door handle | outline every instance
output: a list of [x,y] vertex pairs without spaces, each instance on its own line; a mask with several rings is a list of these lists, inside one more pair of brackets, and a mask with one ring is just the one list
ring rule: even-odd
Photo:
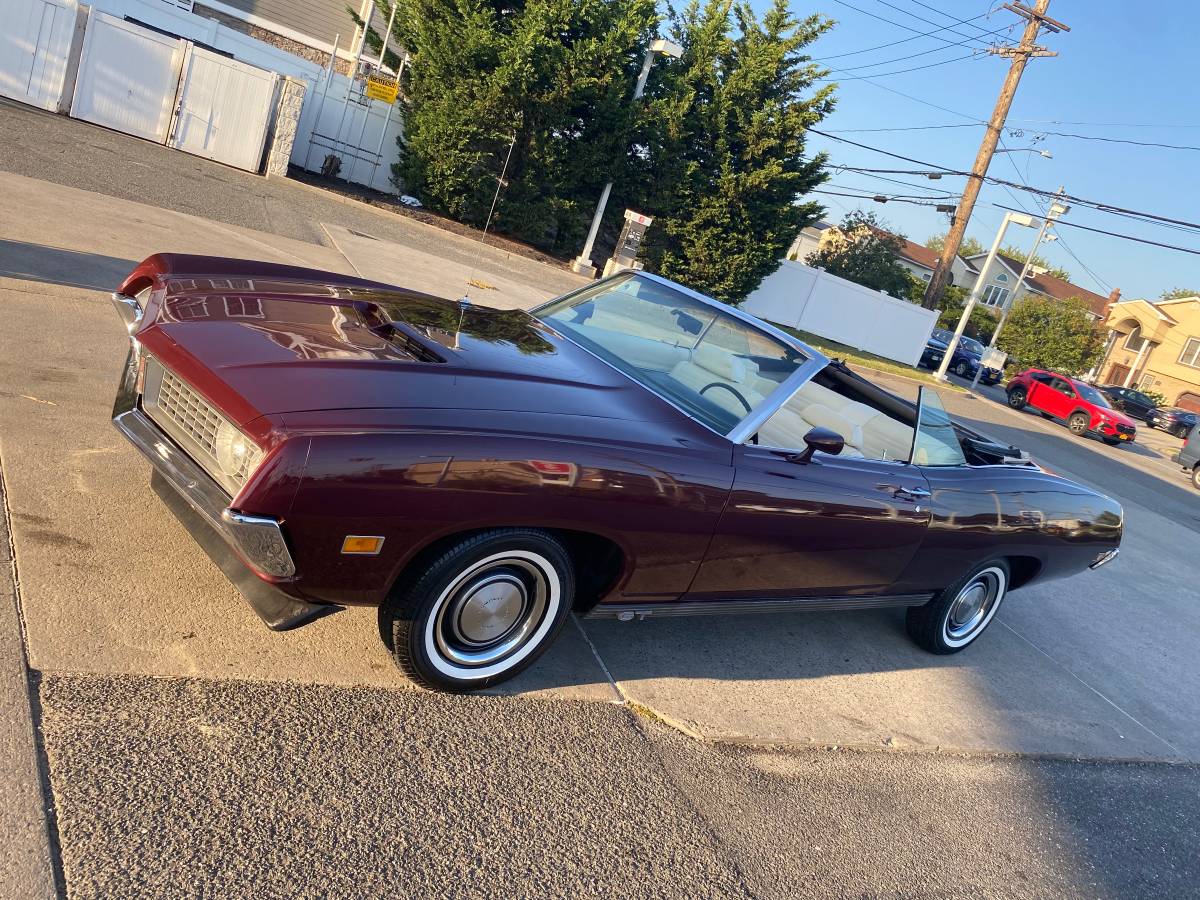
[[925,488],[915,487],[908,487],[901,485],[883,483],[877,484],[877,489],[890,492],[894,498],[917,500],[927,499],[931,497],[931,492]]

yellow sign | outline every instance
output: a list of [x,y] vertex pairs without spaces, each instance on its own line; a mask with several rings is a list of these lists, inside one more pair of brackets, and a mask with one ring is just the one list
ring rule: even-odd
[[365,95],[370,99],[383,101],[389,104],[395,103],[398,95],[398,82],[396,78],[383,74],[375,73],[368,77],[365,91]]

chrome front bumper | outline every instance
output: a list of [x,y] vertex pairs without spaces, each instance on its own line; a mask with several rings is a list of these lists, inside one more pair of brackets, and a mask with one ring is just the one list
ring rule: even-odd
[[148,417],[138,407],[136,386],[141,349],[132,332],[140,322],[140,306],[136,315],[129,305],[135,299],[114,294],[113,301],[131,333],[131,344],[113,411],[113,425],[143,454],[153,467],[155,490],[270,628],[283,631],[338,608],[298,600],[263,578],[289,579],[295,576],[296,568],[278,520],[266,517],[246,515],[228,507],[229,496]]

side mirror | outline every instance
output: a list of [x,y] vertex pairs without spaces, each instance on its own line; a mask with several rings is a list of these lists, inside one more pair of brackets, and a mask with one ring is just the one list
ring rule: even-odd
[[821,427],[814,427],[803,437],[807,448],[801,453],[787,456],[788,461],[799,464],[806,464],[810,462],[814,454],[817,450],[830,455],[839,455],[844,448],[845,442],[843,437],[837,433],[829,429]]

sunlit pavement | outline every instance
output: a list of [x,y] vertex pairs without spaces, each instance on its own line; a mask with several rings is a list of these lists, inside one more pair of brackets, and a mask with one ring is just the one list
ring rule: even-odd
[[[381,649],[370,611],[344,612],[285,635],[269,634],[147,489],[147,469],[107,422],[125,341],[105,294],[140,257],[162,249],[253,257],[352,271],[360,264],[331,247],[0,173],[0,458],[19,574],[21,642],[5,658],[32,671],[33,718],[55,805],[43,850],[76,896],[179,896],[193,893],[349,896],[524,893],[668,896],[1182,894],[1194,885],[1197,781],[1193,767],[996,759],[993,751],[1099,758],[1196,761],[1200,754],[1195,608],[1197,496],[1156,457],[1075,437],[1059,426],[965,395],[946,394],[951,412],[1029,450],[1056,470],[1106,490],[1127,506],[1127,538],[1120,561],[1100,572],[1015,593],[987,638],[959,657],[935,659],[910,646],[894,613],[583,624],[506,691],[523,697],[443,698],[412,691]],[[760,745],[742,752],[689,740],[611,702],[620,695],[692,734]],[[540,289],[537,266],[478,252],[483,271]],[[128,153],[167,154],[162,148],[91,130]],[[398,250],[425,264],[433,250],[416,239]],[[876,747],[871,753],[803,748]]]

